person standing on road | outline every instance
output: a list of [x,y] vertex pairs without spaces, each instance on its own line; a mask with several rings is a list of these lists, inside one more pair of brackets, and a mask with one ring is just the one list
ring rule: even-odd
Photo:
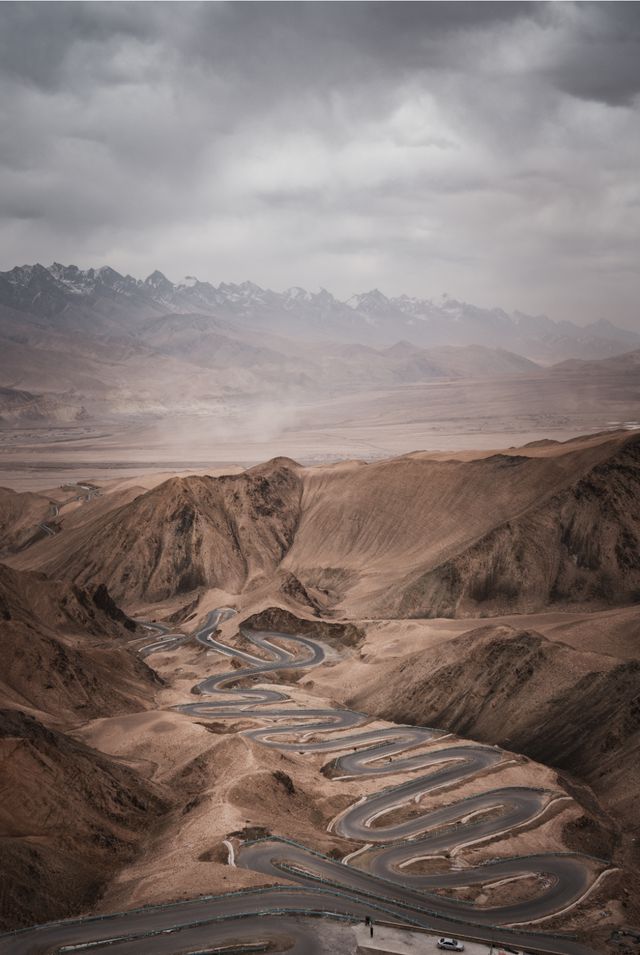
[[371,917],[367,916],[365,919],[365,925],[370,927],[370,937],[373,937],[373,921]]

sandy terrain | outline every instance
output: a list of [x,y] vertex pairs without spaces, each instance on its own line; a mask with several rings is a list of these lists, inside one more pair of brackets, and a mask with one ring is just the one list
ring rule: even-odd
[[372,460],[417,450],[456,452],[472,447],[480,450],[497,449],[549,438],[560,440],[637,423],[639,413],[632,386],[621,392],[619,373],[577,374],[569,369],[550,374],[546,371],[505,379],[457,379],[399,386],[330,398],[286,396],[221,403],[197,413],[130,414],[96,422],[34,427],[24,426],[0,430],[0,484],[20,490],[37,490],[69,480],[108,480],[116,474],[124,477],[165,472],[186,473],[246,467],[282,454],[308,465],[349,458]]
[[[185,700],[195,679],[228,668],[228,660],[191,644],[172,653],[154,653],[153,664],[169,685],[157,695],[158,711],[93,721],[78,731],[83,742],[131,762],[152,781],[173,791],[178,804],[147,846],[143,857],[121,871],[99,906],[104,911],[266,882],[263,876],[225,865],[228,851],[222,841],[248,828],[283,835],[328,854],[344,855],[360,846],[326,831],[333,817],[363,795],[382,788],[376,779],[331,780],[319,772],[329,757],[325,754],[278,753],[242,737],[242,730],[253,724],[249,721],[213,721],[209,730],[192,719],[163,709]],[[583,809],[568,796],[556,804],[552,803],[537,824],[516,834],[456,853],[455,864],[459,867],[510,854],[553,851],[563,847],[564,826],[583,815]],[[414,809],[434,808],[490,788],[530,785],[559,791],[556,773],[520,757],[507,757],[504,766],[423,797]],[[285,689],[297,705],[326,705],[332,702],[317,686],[329,683],[343,664],[326,664],[315,670],[302,686],[288,685]],[[287,792],[275,775],[284,772],[294,783],[294,793]],[[404,774],[384,776],[384,786],[403,782]],[[481,886],[466,891],[468,899],[483,895]],[[371,728],[388,724],[372,721]]]
[[631,603],[640,584],[640,570],[634,545],[637,517],[628,500],[640,494],[637,461],[640,445],[635,435],[617,431],[559,444],[538,444],[492,455],[440,457],[423,453],[367,464],[351,462],[307,469],[284,457],[237,474],[172,478],[143,492],[137,483],[108,485],[106,493],[59,514],[52,533],[28,548],[17,546],[7,559],[18,568],[33,568],[89,586],[103,581],[118,600],[129,605],[165,602],[183,594],[186,604],[211,588],[255,598],[278,589],[324,614],[395,617],[490,616],[546,610],[552,606],[568,610],[602,609]]
[[[137,620],[161,620],[192,633],[214,607],[235,606],[240,615],[221,623],[221,639],[254,652],[237,630],[240,621],[315,634],[329,647],[326,661],[306,674],[287,669],[263,679],[261,685],[289,693],[292,707],[346,705],[370,715],[370,729],[401,723],[438,726],[460,736],[506,749],[504,763],[394,809],[396,821],[494,788],[531,786],[557,793],[534,822],[451,853],[448,864],[463,867],[520,854],[569,851],[609,859],[624,872],[605,876],[585,903],[548,924],[577,929],[584,938],[596,924],[600,938],[635,915],[633,896],[638,864],[633,824],[639,619],[628,597],[637,572],[629,550],[637,528],[628,495],[635,495],[636,441],[626,432],[593,435],[561,445],[547,441],[503,452],[412,453],[400,459],[367,464],[353,460],[307,468],[282,458],[249,471],[232,466],[208,477],[200,468],[183,477],[148,470],[143,476],[121,473],[84,492],[73,482],[37,495],[6,494],[5,526],[10,537],[5,579],[12,664],[2,701],[36,714],[43,728],[28,726],[30,759],[52,725],[59,733],[46,790],[26,794],[45,814],[47,799],[59,818],[71,811],[73,846],[101,831],[96,867],[102,881],[78,896],[75,910],[67,876],[52,863],[55,844],[38,858],[48,883],[46,905],[29,913],[25,898],[13,899],[7,925],[77,911],[107,911],[265,883],[270,877],[228,864],[229,849],[254,834],[280,834],[338,859],[362,846],[329,830],[329,823],[361,797],[406,780],[406,774],[338,779],[325,769],[335,754],[271,750],[243,734],[257,724],[239,713],[231,719],[200,719],[179,714],[171,707],[196,701],[193,684],[232,667],[229,659],[192,641],[145,658],[159,676],[155,680],[134,653],[155,637],[107,614],[104,582]],[[463,618],[410,618],[415,583],[455,558],[468,573],[458,607]],[[521,560],[527,576],[513,578],[519,588],[478,595],[476,548],[502,527],[524,528],[523,537],[500,542],[494,569]],[[484,905],[515,903],[536,885],[519,880],[450,891]],[[583,580],[573,599],[552,603],[541,569],[551,562],[556,581]],[[86,787],[72,809],[59,785],[81,764]],[[107,819],[120,799],[133,806],[115,834]],[[54,526],[46,540],[24,540],[37,518]],[[103,795],[98,820],[89,809],[93,781]],[[536,613],[514,613],[527,587]],[[28,855],[13,860],[22,884],[27,885]],[[20,817],[23,844],[41,837]],[[15,753],[16,730],[9,719],[7,753]],[[136,798],[152,807],[152,818],[135,812]],[[606,572],[610,593],[603,597],[598,574]],[[552,540],[542,533],[551,526],[564,530]],[[32,656],[17,666],[26,645]],[[45,687],[27,674],[39,672]],[[594,880],[603,867],[593,862]]]
[[[192,642],[172,652],[158,652],[149,659],[166,684],[156,692],[153,709],[86,721],[71,731],[74,738],[133,774],[167,806],[130,862],[124,856],[92,910],[105,912],[274,881],[262,875],[228,865],[228,848],[224,840],[237,847],[241,838],[257,833],[281,834],[328,854],[340,857],[361,846],[327,831],[333,818],[364,795],[405,780],[405,774],[391,774],[382,778],[332,779],[320,772],[331,755],[286,753],[268,749],[241,734],[255,723],[248,720],[201,721],[172,711],[169,707],[192,699],[191,686],[206,675],[228,669],[229,660]],[[550,803],[535,824],[457,851],[449,863],[461,868],[512,855],[566,850],[608,855],[610,834],[595,815],[568,795],[562,796],[563,785],[554,771],[522,757],[506,754],[505,763],[460,783],[439,789],[397,812],[401,816],[434,808],[491,788],[534,785],[562,795]],[[332,705],[348,691],[353,682],[347,675],[374,669],[398,657],[399,622],[367,623],[365,643],[332,651],[331,660],[285,688],[295,706]],[[624,913],[609,900],[619,890],[615,875],[580,908],[580,917],[570,912],[558,921],[559,928],[576,924],[581,934],[597,920],[602,934],[621,922]],[[481,905],[513,902],[535,887],[522,880],[500,886],[478,885],[452,894]],[[426,642],[437,650],[436,637],[447,625],[440,621],[424,623],[408,621],[410,647]],[[225,640],[234,636],[238,621],[231,619],[223,624]],[[603,923],[603,905],[612,913]],[[389,725],[373,719],[371,728]],[[202,601],[204,606],[210,605],[215,594]],[[593,879],[602,868],[594,863]],[[247,606],[242,617],[257,608]],[[450,632],[444,645],[452,645]],[[380,650],[377,664],[373,648]],[[439,745],[435,740],[423,749]]]

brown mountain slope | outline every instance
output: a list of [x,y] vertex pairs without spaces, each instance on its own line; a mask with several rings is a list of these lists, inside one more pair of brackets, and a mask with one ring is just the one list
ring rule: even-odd
[[[469,460],[439,460],[413,455],[359,468],[316,469],[307,473],[300,526],[283,566],[297,576],[307,588],[315,588],[352,615],[425,616],[497,612],[527,604],[532,609],[556,600],[585,601],[628,598],[629,592],[640,587],[640,567],[635,564],[633,548],[640,531],[633,512],[640,512],[640,440],[629,434],[557,447],[554,454],[511,453]],[[597,527],[597,541],[590,542],[590,527]]]
[[0,894],[0,931],[71,915],[96,902],[107,879],[133,856],[140,843],[165,806],[152,787],[125,766],[62,734],[46,728],[37,719],[17,710],[0,710],[0,761],[3,783],[3,797],[0,803],[0,844],[3,890]]
[[16,571],[0,564],[0,648],[3,664],[0,680],[0,704],[25,708],[60,719],[78,714],[88,717],[145,708],[148,704],[157,682],[152,671],[123,645],[123,637],[131,637],[132,624],[113,603],[104,587],[98,588],[93,594],[71,585],[49,580],[41,574]]
[[84,584],[105,582],[116,599],[156,601],[201,587],[217,587],[236,592],[241,590],[249,580],[256,580],[273,572],[291,544],[298,524],[302,485],[298,465],[284,458],[239,474],[217,478],[203,477],[173,478],[122,507],[51,541],[42,567],[48,573]]
[[630,827],[637,826],[635,801],[640,781],[640,767],[636,755],[640,740],[640,662],[579,651],[533,632],[504,626],[490,626],[466,633],[428,652],[413,653],[384,665],[364,689],[347,701],[349,705],[394,721],[441,727],[487,742],[496,743],[566,771],[588,782],[607,806],[614,808]]
[[637,795],[640,788],[640,762],[637,757],[640,744],[640,661],[627,660],[619,663],[612,669],[586,674],[560,698],[554,699],[537,726],[534,739],[528,734],[514,737],[514,746],[519,749],[524,747],[532,757],[562,767],[578,777],[587,779],[605,803],[638,829]]
[[125,504],[63,531],[11,560],[15,564],[36,566],[57,577],[93,586],[104,581],[120,602],[157,601],[197,589],[218,588],[234,594],[282,580],[282,573],[294,575],[314,603],[349,616],[461,616],[535,610],[553,603],[590,606],[629,601],[640,588],[640,561],[637,557],[640,523],[640,436],[623,433],[592,436],[569,444],[453,459],[417,454],[360,466],[348,464],[305,469],[281,458],[238,475],[173,479]]
[[48,519],[51,509],[47,496],[30,492],[18,493],[8,488],[0,487],[0,558],[20,550],[48,536],[47,531],[40,525]]
[[553,365],[549,370],[551,375],[561,375],[574,374],[578,377],[598,377],[604,376],[619,377],[625,377],[625,388],[635,383],[636,387],[640,380],[640,348],[597,360],[590,360],[570,359]]
[[72,394],[36,393],[10,388],[0,388],[0,429],[33,425],[73,423],[83,418],[86,413],[77,397]]
[[310,635],[314,638],[342,648],[349,646],[358,646],[362,641],[364,634],[360,628],[350,623],[336,623],[315,619],[310,620],[296,616],[289,611],[280,607],[270,607],[249,616],[242,621],[243,626],[256,630],[276,631],[280,633],[303,634]]
[[0,849],[3,890],[0,894],[0,928],[7,928],[70,915],[95,902],[109,878],[133,856],[165,805],[153,787],[129,768],[63,734],[57,729],[93,717],[147,709],[159,682],[151,670],[125,645],[136,626],[117,608],[103,585],[90,591],[46,578],[43,574],[18,571],[0,564],[0,648],[3,664],[0,680],[0,770],[3,794],[0,809]]
[[515,518],[501,523],[469,547],[413,580],[400,597],[396,608],[400,616],[476,616],[480,612],[497,614],[510,611],[531,612],[554,603],[590,604],[633,600],[640,592],[640,441],[635,438],[628,441],[607,460],[599,463],[573,483]]

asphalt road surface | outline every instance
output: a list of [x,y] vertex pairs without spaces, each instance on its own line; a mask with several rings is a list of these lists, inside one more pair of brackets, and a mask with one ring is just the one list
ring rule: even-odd
[[[468,936],[536,951],[584,955],[591,950],[571,938],[543,934],[528,925],[559,912],[581,899],[594,881],[593,867],[577,854],[546,854],[509,858],[468,868],[427,875],[410,868],[413,861],[448,852],[533,823],[561,793],[522,787],[496,788],[450,802],[442,808],[420,811],[415,800],[435,789],[464,781],[506,761],[506,754],[492,747],[462,743],[435,729],[401,726],[347,733],[368,722],[368,716],[342,708],[296,708],[284,692],[254,686],[233,687],[281,669],[307,669],[325,660],[323,645],[306,637],[245,630],[241,631],[268,659],[237,650],[214,639],[219,624],[235,612],[222,607],[212,612],[196,637],[201,644],[244,663],[244,667],[208,677],[193,689],[205,699],[175,708],[200,719],[254,719],[262,725],[244,733],[267,747],[300,752],[343,752],[330,763],[333,778],[374,777],[407,772],[407,780],[361,799],[333,821],[331,827],[338,835],[363,842],[363,850],[350,855],[348,863],[338,862],[288,840],[274,837],[244,843],[235,857],[238,865],[296,884],[195,899],[108,916],[51,923],[0,937],[0,953],[40,953],[105,950],[116,955],[145,952],[181,954],[217,950],[227,945],[247,945],[247,952],[268,945],[271,951],[314,953],[321,928],[316,917],[389,919],[428,928],[439,934]],[[487,909],[436,894],[435,888],[452,888],[534,875],[542,877],[539,890],[526,899]],[[140,649],[144,655],[175,647],[185,636],[155,628],[160,635]],[[275,638],[292,650],[273,644]]]

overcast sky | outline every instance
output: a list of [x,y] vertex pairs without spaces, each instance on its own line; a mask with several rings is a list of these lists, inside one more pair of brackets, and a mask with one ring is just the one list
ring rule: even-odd
[[640,328],[640,3],[178,3],[0,3],[0,268],[33,261],[112,266],[139,276],[159,267],[174,281],[189,273],[214,282],[250,279],[279,290],[294,285],[326,288],[343,297],[371,287],[429,297],[446,293],[469,301],[587,321],[602,317]]

